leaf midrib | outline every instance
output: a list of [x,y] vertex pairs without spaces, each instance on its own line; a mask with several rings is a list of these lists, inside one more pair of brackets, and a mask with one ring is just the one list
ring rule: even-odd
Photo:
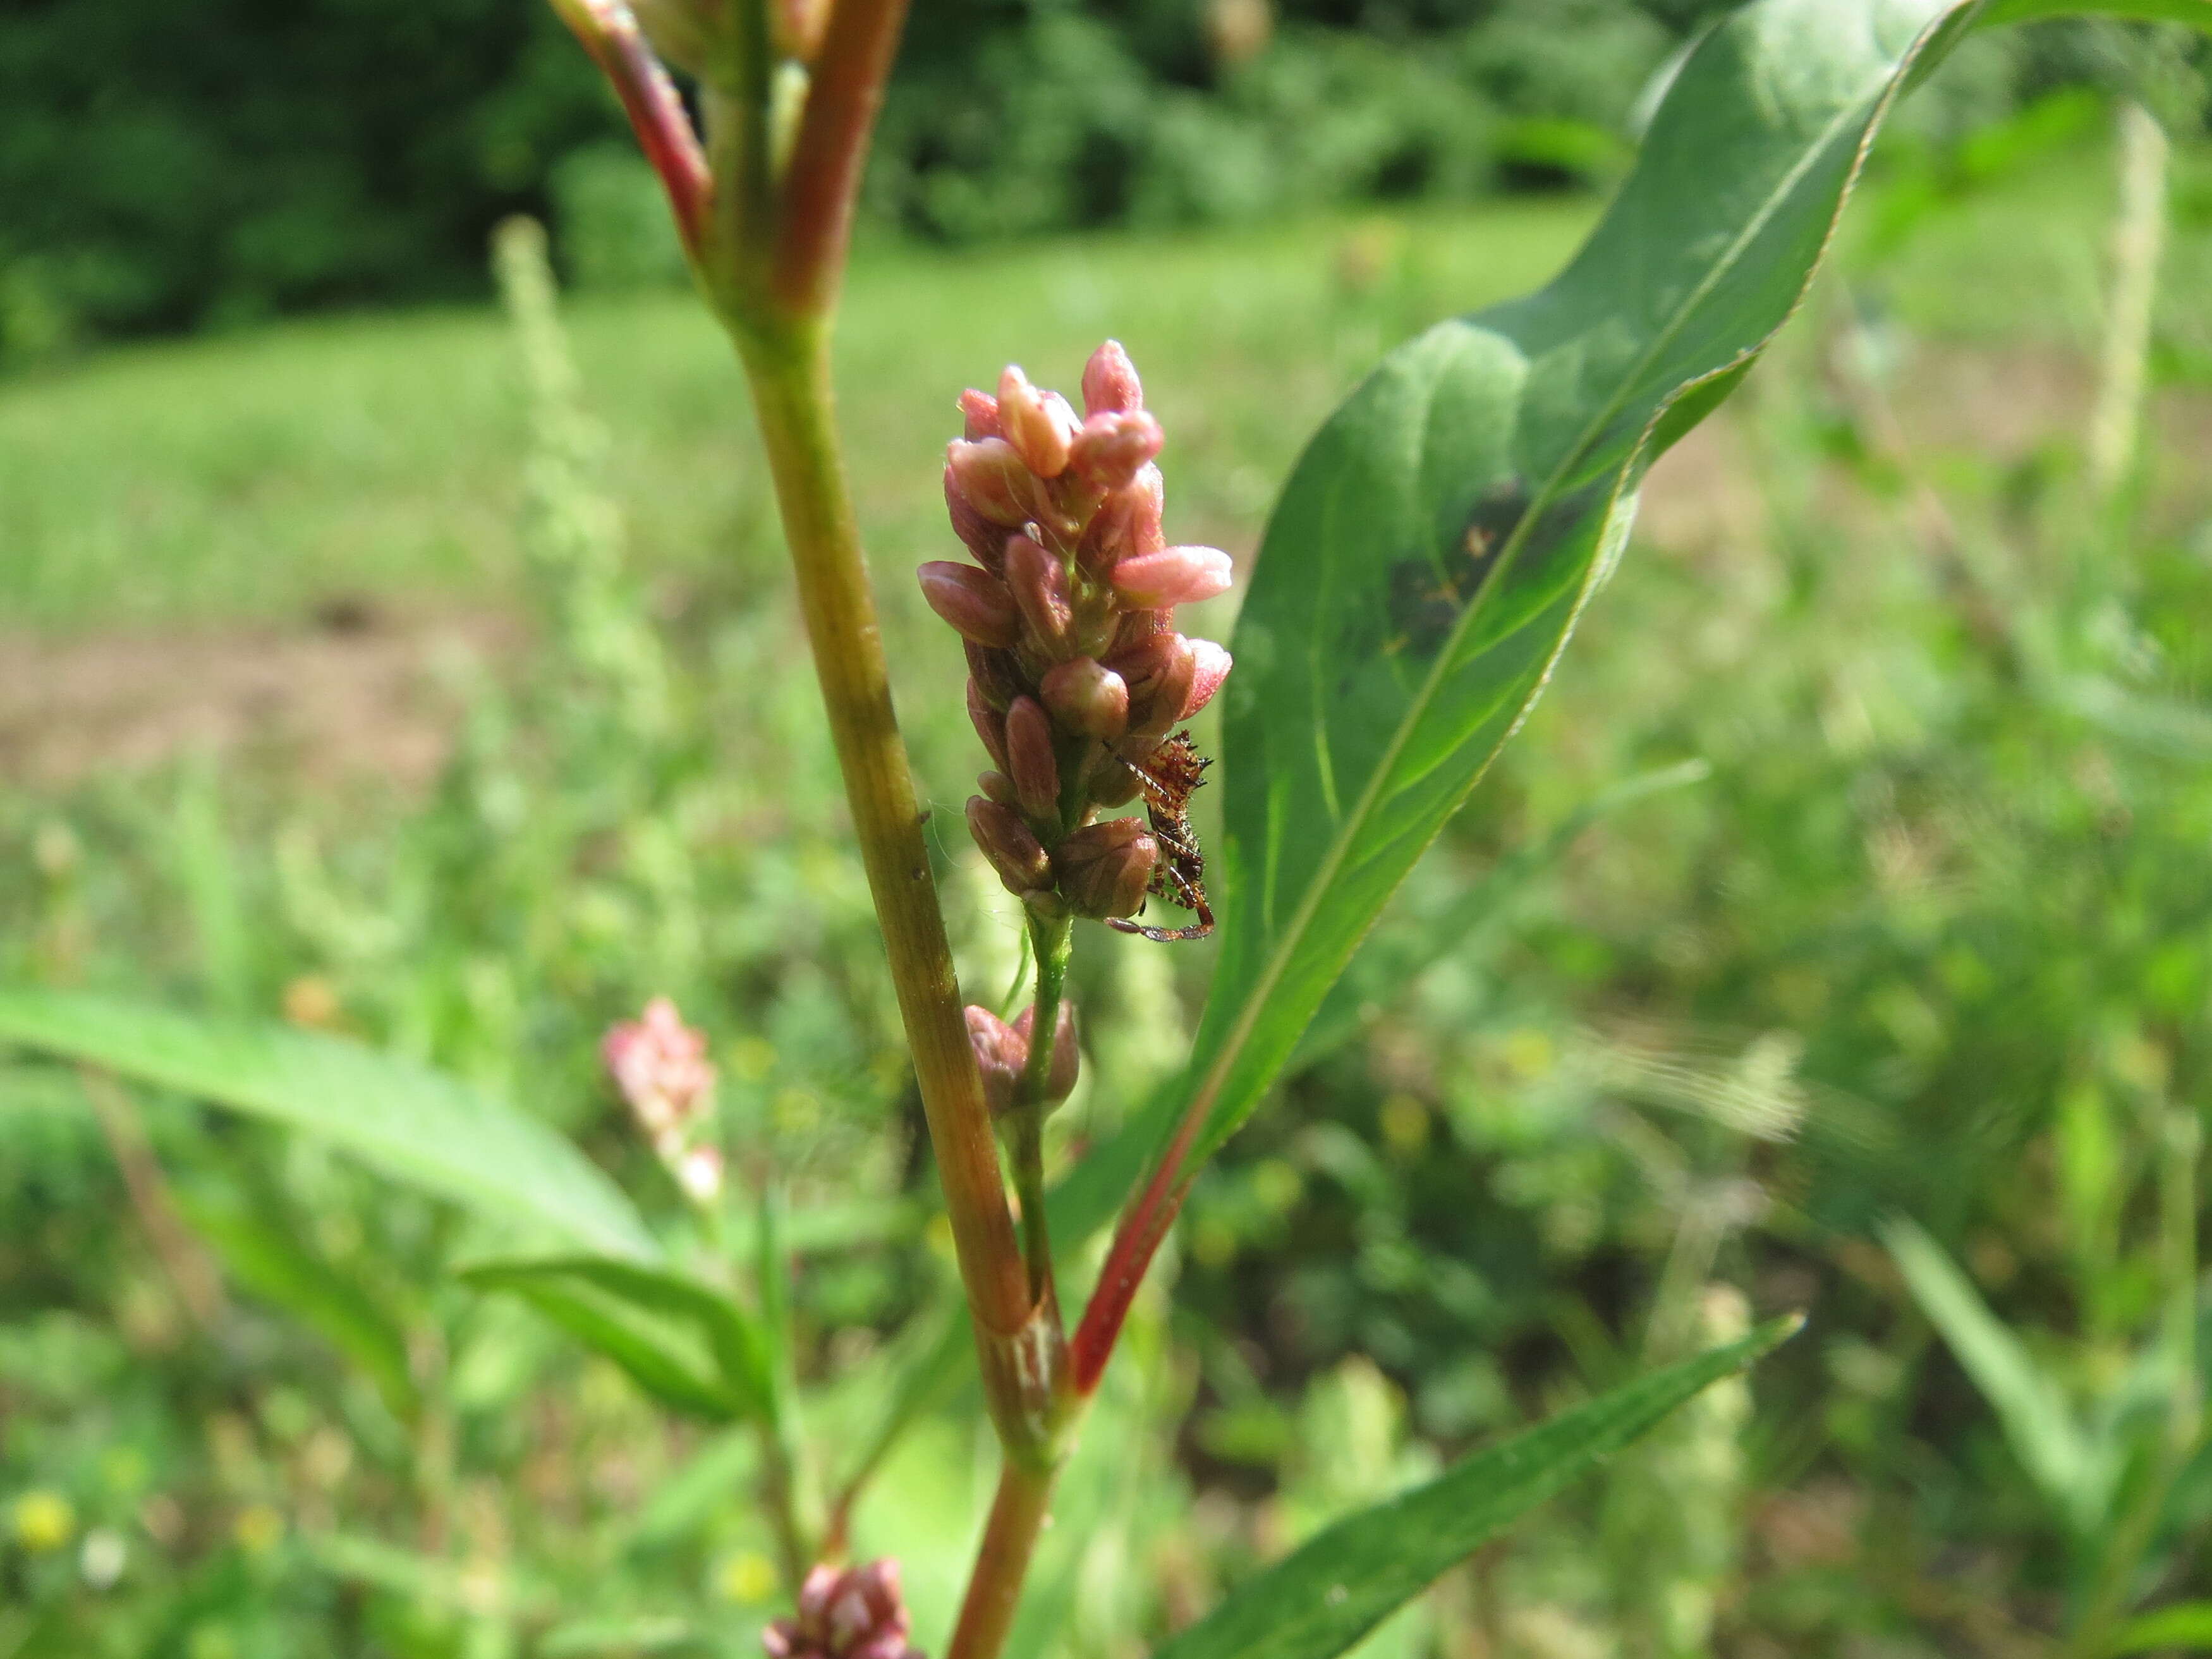
[[[1562,481],[1627,400],[1629,393],[1721,279],[1731,270],[1831,142],[1850,125],[1848,110],[1832,118],[1667,321],[1620,383],[1620,388],[1586,424],[1536,494],[1447,638],[1335,839],[1293,917],[1272,951],[1183,1118],[1207,1115],[1267,1002],[1368,817],[1407,741],[1435,696],[1460,645],[1511,569],[1541,513],[1558,499]],[[1927,25],[1884,77],[1883,86],[1893,89],[1935,31],[1956,13],[1954,8]],[[1486,770],[1486,759],[1462,793],[1471,793]],[[1755,355],[1771,337],[1771,330],[1743,355]]]

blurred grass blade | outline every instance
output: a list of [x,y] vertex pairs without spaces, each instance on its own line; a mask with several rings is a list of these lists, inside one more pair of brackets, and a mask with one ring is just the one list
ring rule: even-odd
[[2088,1443],[2057,1389],[1936,1242],[1915,1223],[1899,1216],[1883,1224],[1881,1232],[1915,1300],[1995,1411],[2016,1456],[2039,1486],[2068,1514],[2077,1528],[2094,1525],[2104,1509],[2102,1483]]
[[2116,1630],[2102,1650],[2108,1656],[2120,1656],[2168,1650],[2197,1652],[2212,1650],[2212,1601],[2197,1601],[2166,1607],[2132,1619]]
[[1676,76],[1651,122],[1638,165],[1579,254],[1538,293],[1438,325],[1388,356],[1316,435],[1277,502],[1232,642],[1239,667],[1224,689],[1225,828],[1218,862],[1223,946],[1188,1076],[1188,1169],[1234,1130],[1268,1089],[1382,906],[1528,713],[1585,605],[1625,545],[1645,469],[1726,397],[1796,307],[1826,247],[1875,129],[1900,91],[1935,66],[1978,17],[1961,0],[1759,0],[1710,30]]
[[1339,1521],[1231,1595],[1212,1613],[1158,1650],[1156,1659],[1334,1659],[1500,1529],[1635,1439],[1711,1383],[1748,1366],[1799,1328],[1801,1319],[1773,1322],[1737,1342],[1642,1378],[1459,1464],[1433,1482]]
[[2079,0],[1990,0],[1978,21],[1986,24],[2010,24],[2094,12],[2111,17],[2150,21],[2178,23],[2212,32],[2212,0],[2101,0],[2101,3],[2084,4]]
[[714,1420],[763,1416],[772,1402],[769,1347],[755,1317],[723,1294],[681,1274],[618,1259],[576,1255],[485,1261],[459,1270],[459,1277],[481,1288],[510,1290],[622,1366],[644,1387],[668,1403]]
[[176,1194],[178,1206],[191,1227],[213,1248],[228,1274],[243,1288],[296,1318],[368,1375],[394,1416],[403,1422],[413,1422],[419,1402],[403,1327],[367,1291],[307,1245],[301,1230],[249,1203],[219,1196],[204,1188],[180,1188]]
[[483,1212],[534,1223],[601,1251],[636,1260],[660,1254],[639,1214],[610,1178],[547,1125],[430,1068],[340,1040],[280,1027],[197,1018],[161,1008],[87,994],[33,988],[0,988],[0,1042],[96,1066],[318,1136],[394,1178]]

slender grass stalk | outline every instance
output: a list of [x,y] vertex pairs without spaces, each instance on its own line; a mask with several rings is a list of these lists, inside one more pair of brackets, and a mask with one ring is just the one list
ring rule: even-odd
[[2087,438],[2090,480],[2100,499],[2111,500],[2128,480],[2135,469],[2159,271],[2166,240],[2168,143],[2157,120],[2140,101],[2124,103],[2119,116],[2118,206],[2112,231],[2112,283],[2103,343],[2099,387]]

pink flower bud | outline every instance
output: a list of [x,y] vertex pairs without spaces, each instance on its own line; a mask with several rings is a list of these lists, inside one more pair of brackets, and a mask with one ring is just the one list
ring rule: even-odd
[[[1080,1060],[1073,1000],[1064,996],[1059,1004],[1054,1025],[1054,1046],[1045,1086],[1044,1104],[1048,1108],[1064,1102],[1072,1092],[1078,1079]],[[1024,1063],[1033,1038],[1035,1010],[1031,1007],[1024,1009],[1011,1029],[1024,1048]]]
[[1051,887],[1052,865],[1046,851],[1014,808],[975,795],[966,804],[966,817],[972,836],[1009,891],[1018,895]]
[[944,471],[944,488],[951,523],[957,535],[985,568],[995,574],[1001,568],[1006,528],[984,520],[961,489],[949,461]]
[[1233,660],[1230,653],[1218,643],[1199,638],[1189,641],[1194,660],[1194,670],[1191,689],[1179,717],[1187,720],[1195,715],[1209,703],[1231,671]]
[[987,392],[971,388],[962,392],[958,403],[963,419],[965,440],[975,441],[988,437],[1004,437],[998,400]]
[[1131,358],[1118,341],[1109,339],[1098,347],[1087,362],[1082,378],[1082,390],[1087,414],[1134,410],[1143,408],[1141,384]]
[[967,710],[976,733],[996,764],[1003,769],[1006,763],[1003,721],[997,711],[993,709],[981,684],[972,675],[967,683]]
[[1013,1103],[1020,1076],[1028,1060],[1028,1041],[988,1009],[970,1005],[964,1011],[969,1037],[981,1078],[986,1105],[994,1118],[1003,1114]]
[[895,1626],[902,1631],[910,1627],[910,1618],[902,1601],[900,1565],[894,1558],[885,1558],[851,1569],[848,1577],[866,1601],[877,1626],[885,1627]]
[[1019,617],[1013,599],[1003,584],[983,570],[950,561],[932,561],[920,566],[917,574],[923,595],[933,611],[965,637],[981,646],[1002,647],[1012,645],[1019,635]]
[[971,679],[981,690],[986,704],[1002,712],[1023,691],[1024,684],[1012,655],[1005,651],[983,647],[963,639],[963,646]]
[[1142,903],[1158,855],[1158,843],[1138,819],[1126,817],[1099,822],[1073,833],[1060,844],[1060,894],[1077,914],[1100,920],[1132,915]]
[[1031,385],[1019,366],[1009,365],[1001,375],[997,404],[1005,434],[1031,472],[1042,478],[1057,477],[1068,465],[1071,447],[1079,427],[1071,407],[1058,394],[1042,392]]
[[948,447],[948,461],[956,487],[980,516],[993,523],[1013,529],[1029,520],[1035,511],[1034,480],[1022,459],[1012,445],[1001,438],[987,438],[975,441],[955,441]]
[[1114,663],[1129,684],[1131,696],[1131,729],[1121,746],[1125,753],[1151,749],[1181,718],[1196,679],[1197,659],[1190,642],[1182,635],[1171,634],[1152,641],[1139,651]]
[[1124,559],[1115,566],[1111,579],[1115,593],[1133,607],[1170,607],[1213,598],[1230,588],[1233,579],[1230,556],[1218,549],[1178,545],[1157,552]]
[[1053,714],[1070,730],[1110,741],[1120,737],[1127,727],[1129,690],[1121,676],[1086,655],[1057,665],[1045,674],[1039,687],[1042,698]]
[[1168,636],[1174,633],[1172,612],[1163,608],[1125,611],[1121,619],[1115,647],[1115,655],[1135,653],[1147,647],[1152,641]]
[[1126,763],[1109,754],[1102,754],[1089,776],[1087,789],[1091,800],[1100,807],[1113,808],[1125,805],[1137,797],[1141,786],[1134,772]]
[[1059,815],[1059,778],[1050,720],[1042,707],[1033,698],[1024,696],[1015,699],[1006,719],[1009,768],[1023,808],[1035,820],[1056,822]]
[[843,1576],[838,1570],[825,1564],[817,1564],[808,1571],[797,1597],[798,1620],[809,1635],[826,1636],[826,1620],[830,1606],[841,1586]]
[[1025,534],[1008,538],[1006,547],[1006,574],[1007,585],[1034,642],[1048,654],[1056,656],[1066,649],[1073,621],[1067,574],[1062,561]]
[[1148,413],[1139,410],[1097,413],[1085,421],[1073,441],[1070,463],[1079,476],[1108,490],[1121,489],[1131,483],[1141,468],[1158,456],[1165,441],[1158,422]]
[[1018,793],[1011,778],[1004,771],[988,769],[977,774],[977,787],[986,798],[1002,805],[1017,806],[1019,799]]
[[1122,488],[1108,492],[1085,531],[1079,554],[1086,570],[1102,577],[1109,575],[1115,564],[1123,559],[1162,550],[1166,545],[1162,531],[1164,486],[1158,466],[1148,463]]

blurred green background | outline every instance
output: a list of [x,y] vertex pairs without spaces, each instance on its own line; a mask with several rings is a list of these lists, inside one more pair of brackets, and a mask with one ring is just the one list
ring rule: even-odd
[[[1334,1513],[1761,1314],[1808,1310],[1808,1334],[1444,1582],[1362,1650],[1412,1659],[2059,1654],[2107,1534],[2138,1527],[2129,1601],[2183,1610],[2211,1600],[2212,1455],[2161,1437],[2176,1312],[2197,1350],[2197,1125],[2212,1093],[2212,164],[2197,47],[2154,33],[2062,25],[1976,42],[1905,111],[1805,312],[1723,413],[1654,473],[1636,540],[1531,724],[1394,907],[1294,1074],[1201,1182],[1070,1474],[1018,1652],[1133,1656]],[[684,1209],[599,1074],[598,1034],[661,992],[711,1034],[732,1151],[789,1172],[807,1248],[797,1297],[818,1440],[848,1445],[954,1291],[915,1103],[735,365],[681,283],[650,186],[578,51],[522,0],[175,7],[52,0],[0,18],[0,975],[337,1031],[437,1061],[574,1133],[672,1231]],[[276,1131],[0,1051],[0,1657],[748,1654],[775,1596],[747,1442],[677,1424],[520,1306],[459,1285],[480,1227]],[[1101,337],[1128,343],[1167,431],[1170,532],[1249,556],[1305,435],[1379,352],[1438,318],[1534,287],[1572,251],[1632,151],[1638,94],[1708,7],[1628,3],[924,7],[895,89],[838,348],[842,410],[906,726],[939,823],[953,824],[976,764],[957,651],[904,573],[947,549],[937,470],[957,392],[1012,360],[1063,386]],[[1055,1131],[1062,1168],[1178,1065],[1208,957],[1087,930],[1078,958],[1087,1079]],[[2112,339],[2115,86],[2146,85],[2174,141],[2141,441],[2117,483],[2085,461]],[[945,1628],[994,1463],[973,1399],[948,1399],[905,1439],[859,1515],[859,1546],[902,1555],[926,1640]],[[578,385],[549,403],[492,297],[485,235],[517,209],[549,221]],[[1012,975],[1013,907],[951,830],[939,872],[970,988]],[[1979,1352],[1933,1326],[1884,1225],[1902,1213],[1941,1243],[2002,1337]],[[1998,1374],[2012,1363],[2111,1464],[2102,1510],[2066,1498]],[[2126,1651],[2212,1651],[2177,1625]]]

